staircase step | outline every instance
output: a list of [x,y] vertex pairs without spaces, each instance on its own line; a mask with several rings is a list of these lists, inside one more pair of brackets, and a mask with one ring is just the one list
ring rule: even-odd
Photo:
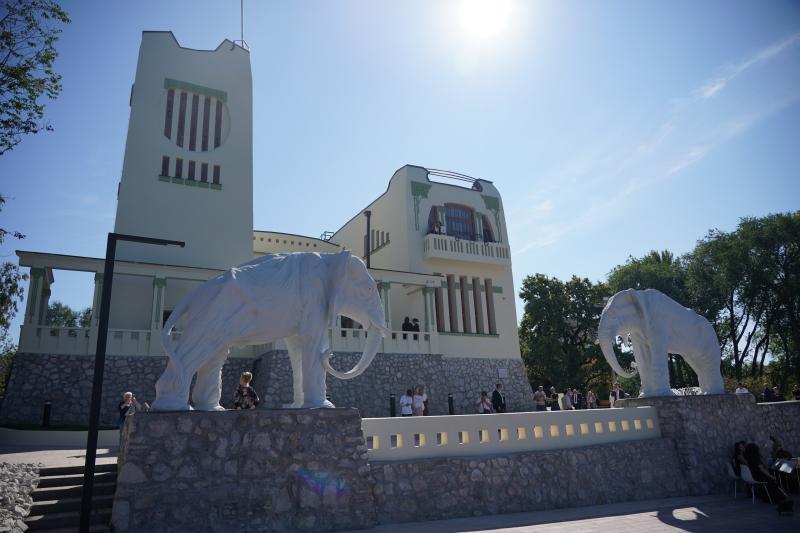
[[[48,515],[52,513],[57,513],[75,511],[80,511],[81,507],[81,498],[79,494],[78,497],[65,498],[52,500],[37,501],[31,506],[30,515]],[[105,495],[92,498],[92,509],[96,509],[111,508],[113,504],[113,494],[111,495]]]
[[[38,487],[32,494],[32,500],[38,501],[58,500],[64,498],[80,498],[82,493],[83,485],[70,485],[68,486]],[[100,483],[95,482],[93,489],[93,496],[108,495],[113,495],[116,486],[115,480],[110,482]]]
[[[28,531],[42,531],[63,530],[75,532],[80,524],[80,512],[63,512],[61,513],[53,513],[45,515],[30,515],[25,519],[25,523],[28,527]],[[108,526],[111,518],[111,507],[99,509],[93,512],[90,518],[90,524],[100,526]]]
[[[83,471],[77,474],[56,475],[45,477],[40,477],[39,488],[48,487],[56,487],[79,486],[83,486]],[[104,472],[96,473],[94,477],[95,483],[116,482],[117,473],[115,472]]]
[[[65,475],[84,474],[84,465],[74,465],[76,466],[54,467],[46,467],[39,470],[40,477],[61,476]],[[104,472],[117,472],[117,463],[104,463],[95,465],[95,473]]]

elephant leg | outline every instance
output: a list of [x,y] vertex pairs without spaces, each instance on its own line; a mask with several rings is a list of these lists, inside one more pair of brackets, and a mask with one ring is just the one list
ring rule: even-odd
[[284,408],[301,408],[304,402],[303,385],[303,353],[302,342],[296,335],[285,339],[287,346],[292,370],[293,382],[293,399],[292,403],[283,405]]
[[312,339],[303,339],[302,346],[302,365],[303,369],[302,376],[304,403],[303,401],[303,408],[318,407],[334,407],[334,405],[326,399],[326,372],[322,364],[321,357],[322,340],[318,338]]
[[175,360],[171,356],[168,360],[167,368],[157,381],[155,386],[156,392],[156,399],[153,404],[152,409],[158,411],[185,411],[193,409],[189,404],[189,397],[191,380],[185,378],[184,373],[176,364]]
[[646,396],[671,396],[673,394],[670,388],[669,378],[668,357],[666,347],[660,344],[648,345],[645,350],[646,354],[646,361],[645,365],[648,369],[648,382],[646,390],[643,391]]
[[229,349],[225,348],[217,351],[212,358],[202,365],[197,371],[197,378],[192,395],[196,409],[204,411],[219,411],[226,410],[220,405],[221,391],[221,370],[229,354]]
[[698,383],[701,390],[702,394],[724,394],[725,390],[720,368],[721,358],[719,347],[716,337],[708,343],[705,350],[699,354],[688,356],[684,356],[684,359],[695,372],[698,378]]

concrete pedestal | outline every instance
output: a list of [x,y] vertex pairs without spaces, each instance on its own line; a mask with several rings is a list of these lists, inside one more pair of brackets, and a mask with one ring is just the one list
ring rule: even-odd
[[193,531],[318,531],[365,528],[376,524],[372,480],[357,409],[303,409],[165,413],[139,413],[127,420],[123,429],[112,523],[116,531]]
[[758,444],[766,462],[772,449],[769,435],[778,436],[791,451],[797,450],[800,445],[800,402],[780,402],[765,404],[756,404],[752,395],[728,395],[681,396],[649,398],[635,398],[618,401],[617,407],[655,406],[658,411],[662,437],[669,438],[675,442],[679,460],[690,494],[699,495],[725,492],[730,489],[730,482],[724,470],[726,461],[731,461],[735,442],[740,441],[752,442]]

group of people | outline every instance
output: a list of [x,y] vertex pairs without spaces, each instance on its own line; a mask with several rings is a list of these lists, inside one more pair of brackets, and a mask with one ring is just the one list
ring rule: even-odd
[[[259,404],[260,400],[256,392],[250,384],[253,378],[252,372],[245,372],[240,375],[239,384],[234,392],[234,409],[254,409]],[[150,411],[150,406],[146,401],[142,403],[138,402],[135,396],[132,392],[124,392],[122,400],[118,405],[118,426],[121,428],[127,417],[141,411]]]
[[407,316],[406,316],[401,326],[401,330],[405,332],[420,332],[420,326],[419,321],[416,317],[412,320]]
[[475,403],[478,414],[505,413],[506,411],[506,404],[505,395],[503,391],[503,387],[501,383],[497,383],[491,397],[488,394],[485,390],[481,391],[478,399]]
[[[785,398],[777,386],[769,387],[769,385],[765,385],[764,389],[761,395],[761,402],[776,402],[785,401]],[[737,387],[735,390],[735,394],[752,394],[743,383],[738,383]],[[800,387],[796,387],[792,392],[792,399],[800,402]]]
[[401,416],[429,416],[428,398],[423,387],[419,386],[413,389],[411,388],[407,389],[406,393],[400,397]]
[[[794,503],[788,493],[798,493],[798,480],[795,473],[782,472],[779,468],[769,468],[763,461],[759,446],[754,443],[748,443],[744,441],[735,442],[732,462],[734,470],[737,476],[742,476],[742,466],[746,466],[749,470],[752,477],[756,482],[763,483],[764,490],[759,490],[759,496],[766,502],[771,502],[778,505],[779,511],[791,511]],[[780,440],[770,435],[773,444],[772,451],[772,465],[779,465],[784,461],[792,458],[792,454],[784,448]]]
[[597,398],[593,391],[589,390],[584,396],[578,388],[567,388],[560,394],[553,385],[547,392],[541,384],[533,394],[533,399],[536,411],[551,411],[585,409],[594,409],[598,407],[598,403]]

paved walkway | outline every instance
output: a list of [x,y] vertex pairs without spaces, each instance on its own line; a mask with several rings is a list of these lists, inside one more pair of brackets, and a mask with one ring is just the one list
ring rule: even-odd
[[358,530],[363,533],[446,533],[487,531],[513,533],[633,533],[690,532],[694,533],[743,532],[795,533],[800,531],[800,509],[792,516],[778,516],[775,507],[756,501],[755,505],[751,504],[751,499],[740,496],[736,501],[732,497],[712,496],[708,497],[677,498],[525,513],[487,516],[428,522],[421,522],[385,525],[366,530]]

